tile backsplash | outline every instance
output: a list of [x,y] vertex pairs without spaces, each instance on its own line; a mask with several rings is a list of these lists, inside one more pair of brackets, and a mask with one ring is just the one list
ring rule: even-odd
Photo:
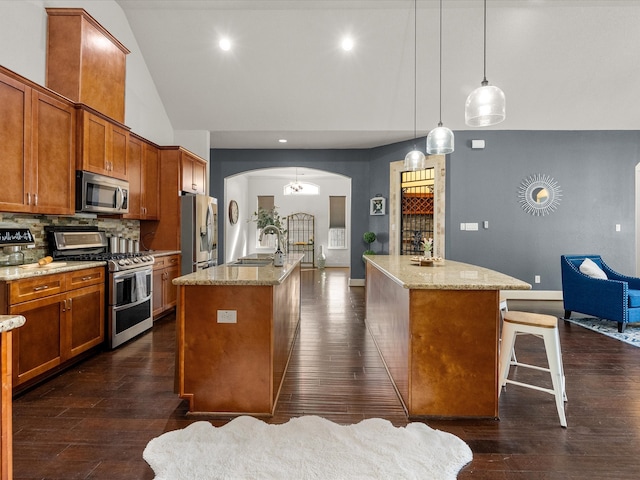
[[130,220],[107,218],[99,218],[94,215],[54,216],[5,213],[0,212],[0,228],[29,228],[35,239],[35,248],[23,248],[26,263],[31,263],[36,261],[49,253],[49,249],[45,232],[45,226],[75,226],[79,225],[90,226],[96,226],[107,233],[107,236],[121,236],[128,239],[140,240],[140,220]]

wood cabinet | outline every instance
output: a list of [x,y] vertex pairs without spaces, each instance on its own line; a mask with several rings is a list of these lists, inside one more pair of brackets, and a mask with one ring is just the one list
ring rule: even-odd
[[11,75],[3,69],[0,73],[0,165],[4,177],[14,179],[5,183],[0,191],[0,211],[45,214],[74,214],[74,171],[76,118],[73,104],[54,94],[36,88],[16,75]]
[[180,146],[159,146],[161,171],[159,192],[160,212],[159,221],[140,221],[141,235],[146,248],[156,250],[181,250],[180,239],[180,230],[179,226],[181,222],[180,201],[179,192],[184,191],[185,178],[190,178],[190,184],[197,184],[198,188],[188,193],[205,193],[206,161]]
[[159,194],[159,151],[158,147],[135,135],[129,135],[127,156],[129,177],[129,213],[122,218],[135,219],[148,219],[155,220],[159,218],[159,207],[160,203]]
[[153,313],[154,319],[161,316],[176,306],[177,298],[177,287],[172,284],[172,280],[180,275],[180,255],[175,255],[155,257],[153,272]]
[[205,194],[206,190],[206,161],[185,150],[181,150],[181,191],[197,194]]
[[69,363],[81,354],[104,343],[105,323],[104,319],[105,303],[105,270],[102,266],[70,272],[46,275],[2,283],[6,304],[2,307],[7,313],[23,315],[27,321],[23,327],[13,333],[13,388],[26,384],[31,384],[62,366]]
[[46,86],[70,99],[90,106],[119,122],[124,122],[125,100],[126,56],[130,51],[123,45],[82,8],[47,8],[48,19],[47,37]]
[[78,108],[78,152],[76,169],[82,170],[117,178],[128,180],[127,147],[129,132],[128,128],[123,125],[118,124],[99,114],[90,111],[84,108]]

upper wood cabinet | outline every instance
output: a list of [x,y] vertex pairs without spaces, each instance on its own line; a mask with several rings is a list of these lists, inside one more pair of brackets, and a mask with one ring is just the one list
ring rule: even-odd
[[89,106],[121,123],[124,123],[125,105],[125,90],[126,56],[130,51],[123,45],[82,8],[47,8],[48,19],[47,40],[46,86],[72,100]]
[[45,214],[74,214],[74,182],[75,134],[76,118],[73,104],[44,90],[40,91],[19,78],[5,74],[0,70],[0,167],[4,176],[15,180],[6,183],[0,191],[0,211]]
[[160,163],[161,167],[159,192],[160,214],[157,222],[140,222],[140,234],[146,248],[157,250],[180,250],[180,193],[182,191],[194,194],[204,194],[206,190],[206,161],[180,146],[162,146],[160,150]]
[[129,135],[128,147],[129,197],[129,212],[123,218],[154,220],[159,218],[159,149],[154,145],[135,135]]
[[129,134],[129,128],[111,121],[105,117],[92,112],[84,108],[78,108],[78,144],[77,169],[122,179],[128,180],[127,149]]
[[197,194],[206,194],[206,161],[188,151],[181,149],[181,179],[182,191]]

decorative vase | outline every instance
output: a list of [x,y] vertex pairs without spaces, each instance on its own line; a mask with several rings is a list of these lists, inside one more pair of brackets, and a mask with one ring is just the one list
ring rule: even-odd
[[319,269],[324,269],[326,264],[326,256],[324,252],[324,248],[322,244],[319,251],[317,264]]

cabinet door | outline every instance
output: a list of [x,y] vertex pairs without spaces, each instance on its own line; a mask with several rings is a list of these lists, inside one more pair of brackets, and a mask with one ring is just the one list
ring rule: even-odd
[[128,142],[128,168],[129,176],[129,213],[123,216],[123,218],[134,219],[138,219],[142,218],[142,197],[143,187],[142,183],[143,167],[142,163],[143,159],[143,145],[142,141],[130,135]]
[[146,143],[143,146],[143,169],[142,182],[143,200],[142,204],[144,219],[156,220],[160,218],[160,180],[159,157],[159,149],[153,145]]
[[194,159],[193,170],[193,183],[195,186],[197,194],[205,194],[206,188],[206,162],[199,159]]
[[69,350],[65,357],[71,358],[93,347],[101,344],[104,340],[104,331],[105,327],[104,314],[105,299],[104,294],[104,284],[99,284],[69,292],[66,300],[67,318],[67,338],[63,345],[68,344]]
[[126,180],[128,177],[127,154],[127,142],[129,135],[128,131],[115,125],[109,125],[110,134],[109,138],[110,148],[108,149],[109,173],[110,176]]
[[27,202],[29,190],[30,166],[31,153],[30,149],[31,101],[31,88],[7,76],[0,74],[0,166],[3,178],[12,180],[3,182],[0,192],[0,211],[15,212],[22,212],[29,211],[30,207]]
[[176,306],[177,302],[177,286],[172,284],[172,280],[180,276],[180,265],[178,256],[173,256],[170,260],[170,267],[165,268],[165,274],[164,285],[165,289],[164,308],[165,310]]
[[182,191],[193,193],[195,193],[197,185],[193,184],[193,174],[194,162],[192,157],[188,155],[183,153],[181,161],[181,179]]
[[65,294],[60,294],[20,304],[9,308],[9,313],[23,315],[26,320],[25,325],[18,329],[14,330],[13,345],[13,385],[17,386],[59,365],[63,355],[61,349],[61,328],[64,322],[64,306]]
[[161,267],[154,267],[153,272],[153,315],[154,317],[162,313],[164,309],[164,279],[165,269]]
[[86,111],[80,111],[82,126],[82,139],[80,148],[82,152],[78,159],[79,164],[77,168],[99,174],[108,175],[108,154],[107,149],[109,125],[107,121]]
[[31,171],[32,179],[32,212],[44,214],[74,214],[75,140],[75,108],[69,103],[65,103],[40,92],[33,91],[32,101],[33,135],[32,143],[33,147],[32,157],[35,168]]

